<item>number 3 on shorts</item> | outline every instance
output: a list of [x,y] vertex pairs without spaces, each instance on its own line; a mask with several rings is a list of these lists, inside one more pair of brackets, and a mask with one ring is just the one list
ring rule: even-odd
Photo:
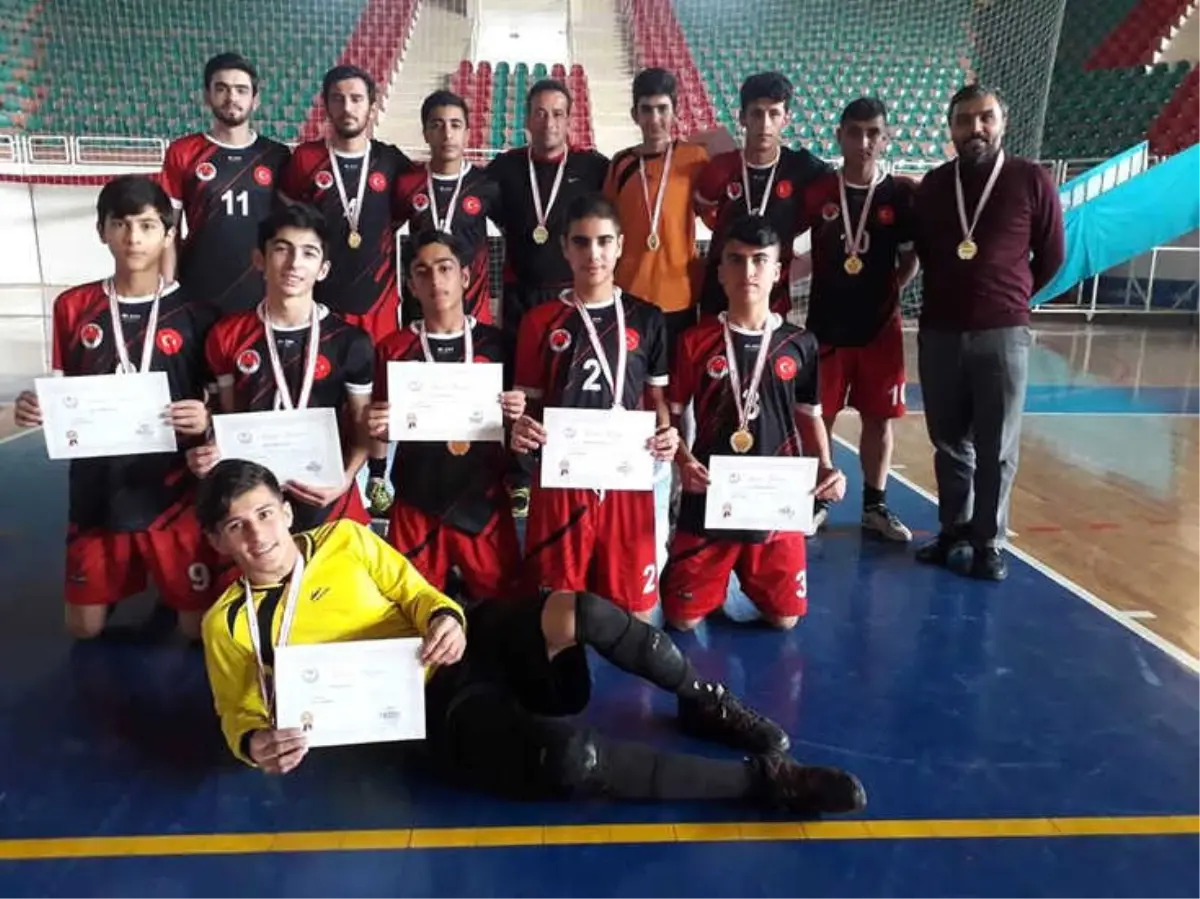
[[203,592],[209,589],[211,582],[211,573],[207,565],[200,563],[193,563],[187,567],[187,576],[194,592]]
[[800,599],[807,599],[807,570],[801,570],[795,575],[796,589],[796,596]]

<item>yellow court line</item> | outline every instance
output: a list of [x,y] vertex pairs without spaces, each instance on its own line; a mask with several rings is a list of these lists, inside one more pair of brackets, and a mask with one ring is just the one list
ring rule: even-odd
[[0,860],[17,860],[301,852],[501,847],[552,845],[673,843],[760,841],[966,839],[1173,835],[1200,835],[1200,815],[1156,816],[973,819],[917,819],[821,821],[813,822],[653,823],[376,830],[338,830],[267,833],[235,833],[0,840]]

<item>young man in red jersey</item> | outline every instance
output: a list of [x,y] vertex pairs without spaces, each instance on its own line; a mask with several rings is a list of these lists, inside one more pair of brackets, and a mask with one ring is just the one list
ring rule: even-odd
[[714,155],[699,177],[695,198],[696,207],[713,234],[700,299],[700,315],[715,315],[728,307],[718,272],[725,232],[737,219],[754,214],[767,219],[781,239],[781,273],[771,288],[771,309],[784,317],[791,311],[788,273],[793,259],[793,241],[803,229],[799,227],[800,196],[810,181],[829,170],[829,166],[805,149],[795,150],[782,145],[782,132],[790,121],[793,87],[786,77],[776,72],[762,72],[747,77],[740,89],[740,122],[745,130],[744,148]]
[[[171,390],[170,420],[184,446],[204,433],[209,420],[205,404],[206,382],[203,347],[213,313],[186,289],[161,277],[162,259],[174,236],[172,202],[158,184],[144,176],[123,175],[105,184],[97,203],[99,236],[114,257],[115,269],[111,278],[74,287],[59,295],[54,303],[52,346],[54,372],[69,377],[165,371]],[[65,601],[67,631],[77,638],[94,638],[103,632],[112,606],[144,589],[148,577],[154,581],[164,605],[177,611],[180,632],[198,638],[202,614],[219,592],[214,583],[216,556],[203,538],[193,510],[194,477],[188,472],[182,445],[179,452],[70,461]],[[42,415],[35,392],[25,390],[16,401],[15,418],[21,427],[41,427]]]
[[[666,332],[661,309],[619,290],[613,280],[616,262],[623,244],[616,208],[598,193],[577,198],[567,209],[563,250],[574,274],[574,288],[530,311],[522,322],[517,344],[516,385],[528,398],[531,410],[513,425],[512,444],[515,453],[533,452],[545,444],[546,432],[538,420],[546,407],[605,409],[652,409],[658,414],[659,431],[648,448],[659,461],[673,459],[679,439],[672,425],[665,394],[668,378]],[[589,590],[609,596],[626,610],[647,619],[658,602],[658,569],[653,492],[541,488],[535,475],[525,545],[527,572],[537,586],[550,589]]]
[[214,118],[208,132],[190,134],[173,141],[166,151],[160,180],[176,210],[176,224],[186,221],[188,235],[171,244],[164,255],[163,275],[169,283],[177,277],[196,299],[209,303],[222,315],[247,310],[261,300],[264,279],[252,262],[259,223],[269,215],[277,202],[276,187],[291,154],[285,145],[253,132],[250,121],[260,102],[258,74],[249,61],[235,53],[223,53],[210,58],[204,69],[204,98]]
[[322,97],[331,131],[330,138],[305,142],[296,148],[279,188],[287,200],[310,204],[320,210],[329,228],[329,275],[318,284],[316,299],[351,325],[364,329],[376,343],[399,327],[399,301],[396,271],[396,223],[392,191],[398,178],[416,168],[413,162],[395,146],[371,138],[368,133],[377,111],[377,87],[368,73],[354,66],[339,65],[325,73],[322,84]]
[[[329,273],[327,224],[317,210],[301,204],[288,204],[261,225],[256,263],[265,272],[266,296],[255,309],[224,318],[210,332],[204,348],[209,369],[219,388],[218,406],[220,413],[259,412],[280,409],[331,408],[337,411],[345,464],[344,481],[340,486],[324,487],[291,482],[286,485],[289,495],[297,501],[296,518],[299,529],[312,528],[330,519],[349,518],[362,522],[369,521],[355,478],[367,455],[366,441],[361,435],[361,423],[372,391],[373,349],[369,336],[314,299],[314,286]],[[220,459],[217,446],[210,444],[189,452],[189,463],[197,474],[204,475]]]
[[[892,420],[904,416],[905,364],[899,295],[918,269],[913,244],[915,182],[879,171],[878,164],[889,142],[886,107],[877,99],[864,97],[851,102],[843,111],[837,135],[844,162],[841,170],[820,176],[805,189],[802,200],[803,227],[812,227],[812,281],[806,326],[819,339],[821,402],[827,431],[832,435],[837,414],[847,406],[856,409],[861,419],[860,458],[864,481],[861,524],[864,531],[894,542],[909,542],[913,534],[886,505],[885,493],[893,446]],[[824,522],[829,506],[818,502],[815,523],[819,529]]]
[[686,331],[678,347],[671,388],[671,412],[677,418],[690,401],[695,402],[696,438],[690,450],[682,445],[677,456],[683,485],[679,519],[662,584],[665,618],[674,627],[690,631],[725,602],[730,576],[736,573],[742,589],[769,624],[782,629],[792,629],[807,609],[806,537],[799,532],[761,533],[705,529],[709,461],[712,456],[734,453],[765,457],[815,455],[819,464],[815,497],[836,502],[844,496],[845,477],[832,465],[828,438],[821,415],[818,387],[818,347],[816,337],[771,311],[770,295],[781,271],[780,237],[764,217],[752,216],[736,220],[727,233],[718,272],[730,309]]
[[[423,361],[427,363],[498,363],[504,366],[506,389],[512,384],[512,343],[499,328],[478,322],[464,311],[464,296],[472,276],[465,247],[456,236],[431,228],[412,237],[406,249],[409,287],[420,303],[423,315],[384,340],[376,349],[374,400],[368,411],[368,434],[378,443],[373,453],[380,457],[390,436],[398,439],[391,475],[396,497],[390,512],[389,540],[437,590],[446,591],[451,569],[456,567],[472,600],[507,598],[518,585],[520,549],[505,480],[511,457],[504,443],[404,441],[403,434],[389,435],[388,363],[392,361]],[[524,413],[525,396],[509,390],[496,398],[509,422]]]

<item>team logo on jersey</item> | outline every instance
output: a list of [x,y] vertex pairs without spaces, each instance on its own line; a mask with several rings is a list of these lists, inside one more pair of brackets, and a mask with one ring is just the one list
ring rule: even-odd
[[430,200],[428,195],[424,193],[416,193],[412,199],[412,207],[418,212],[423,212],[430,206]]
[[331,363],[327,357],[323,355],[318,355],[317,359],[314,366],[314,380],[323,380],[329,376],[332,370]]
[[835,221],[840,216],[840,210],[837,204],[830,202],[823,205],[821,211],[822,219],[827,222]]
[[793,184],[788,180],[783,180],[778,182],[775,188],[776,196],[780,199],[787,199],[793,194]]
[[334,185],[334,178],[332,172],[325,170],[320,170],[314,177],[314,183],[317,188],[322,191],[328,190]]
[[255,349],[248,349],[243,352],[237,357],[236,364],[239,371],[246,375],[253,374],[259,370],[261,366],[261,356]]
[[717,379],[726,377],[728,373],[728,365],[725,356],[719,355],[710,358],[706,365],[706,372],[710,378]]
[[211,181],[217,176],[217,168],[210,162],[205,161],[199,164],[196,169],[195,174],[198,179],[205,182]]
[[776,374],[781,380],[788,381],[792,380],[795,376],[797,372],[797,363],[791,356],[779,356],[774,363],[774,369]]
[[634,328],[626,328],[625,333],[625,337],[626,349],[630,352],[635,352],[640,344],[640,335]]
[[387,186],[387,177],[381,172],[372,172],[368,179],[368,184],[373,191],[378,192],[382,192],[386,190]]
[[551,350],[556,353],[560,353],[565,351],[571,346],[572,340],[570,332],[565,329],[560,328],[552,332],[549,337],[549,345]]
[[103,339],[103,332],[100,326],[95,323],[87,323],[80,329],[80,340],[83,346],[87,349],[94,349],[99,346]]
[[891,206],[886,205],[878,207],[876,217],[879,224],[887,226],[893,224],[895,220],[895,215],[894,210]]
[[159,330],[156,336],[156,347],[164,354],[170,356],[177,354],[183,347],[183,338],[179,331],[171,328],[165,328]]
[[742,196],[742,185],[737,182],[729,182],[726,187],[726,193],[729,199],[736,200]]
[[273,174],[270,168],[266,166],[260,165],[255,167],[253,174],[253,179],[258,185],[266,187],[271,185],[273,180]]
[[478,197],[470,195],[464,197],[461,203],[463,211],[469,215],[475,216],[481,212],[482,206]]

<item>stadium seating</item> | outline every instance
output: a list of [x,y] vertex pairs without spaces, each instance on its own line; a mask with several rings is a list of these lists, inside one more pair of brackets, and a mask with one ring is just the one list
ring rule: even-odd
[[1161,156],[1171,155],[1200,141],[1200,69],[1192,68],[1150,128],[1148,133],[1152,152]]
[[38,24],[37,5],[33,0],[0,0],[0,132],[21,130],[25,127],[29,113],[47,93],[47,87],[35,81],[37,65],[45,50],[46,40]]
[[1087,68],[1108,68],[1120,66],[1127,67],[1152,64],[1171,34],[1171,29],[1177,25],[1186,12],[1192,0],[1139,0],[1126,14],[1117,26],[1111,30],[1090,56],[1087,63]]
[[549,77],[564,81],[573,97],[570,128],[570,142],[573,147],[590,148],[594,146],[594,136],[591,123],[591,102],[586,75],[577,63],[568,70],[562,63],[548,68],[540,62],[531,68],[525,63],[510,65],[507,61],[493,65],[486,60],[476,64],[463,60],[451,78],[450,88],[466,100],[473,113],[468,146],[491,153],[526,144],[525,121],[525,99],[528,89],[538,80]]

